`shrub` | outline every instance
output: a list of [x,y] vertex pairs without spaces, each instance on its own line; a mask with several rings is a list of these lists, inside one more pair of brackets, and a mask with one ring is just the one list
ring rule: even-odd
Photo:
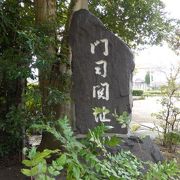
[[175,132],[170,132],[166,133],[164,138],[165,140],[165,144],[168,145],[170,151],[173,150],[171,151],[175,151],[176,147],[176,146],[180,144],[180,132],[177,132],[173,131]]
[[163,93],[159,90],[149,90],[144,92],[144,96],[161,96],[162,94]]
[[178,178],[180,174],[178,165],[176,161],[172,161],[168,162],[164,161],[166,162],[155,164],[150,164],[150,167],[148,171],[144,177],[143,179],[146,180],[161,180],[159,179],[163,180],[178,179]]
[[[136,180],[141,175],[140,168],[142,168],[142,164],[134,155],[129,152],[122,151],[114,155],[108,152],[105,147],[108,146],[115,146],[121,142],[117,136],[109,137],[104,136],[104,132],[110,128],[102,124],[89,131],[89,133],[85,139],[78,141],[73,134],[73,133],[66,117],[65,119],[60,119],[57,123],[52,126],[46,125],[42,125],[34,126],[34,128],[43,129],[50,133],[54,135],[57,140],[59,140],[64,148],[63,153],[59,150],[50,150],[46,149],[42,152],[38,152],[34,147],[26,151],[27,160],[23,160],[23,164],[27,167],[22,169],[22,173],[30,177],[34,177],[38,180],[43,179],[49,179],[54,180],[58,175],[62,175],[63,171],[65,172],[67,180],[73,180],[86,179],[91,180],[108,179],[112,179],[117,180],[120,178],[123,180]],[[53,160],[49,165],[46,160],[51,157],[55,153],[57,158]],[[58,132],[60,128],[61,132]]]
[[22,117],[24,113],[18,108],[14,107],[13,106],[7,115],[6,114],[6,119],[0,119],[0,129],[1,133],[0,142],[0,158],[7,155],[11,154],[13,155],[18,152],[22,149],[22,146],[23,132],[21,127],[24,125],[24,121]]
[[177,149],[172,147],[177,144],[179,140],[179,134],[175,133],[179,131],[180,112],[180,108],[178,106],[177,101],[178,103],[178,98],[176,95],[180,88],[179,82],[178,82],[180,75],[180,66],[176,67],[177,68],[174,67],[172,68],[169,75],[166,74],[167,82],[164,86],[161,87],[161,91],[162,97],[160,100],[160,103],[162,107],[162,109],[160,112],[153,114],[157,119],[162,120],[161,126],[163,129],[163,136],[162,141],[163,145],[169,148],[169,151],[175,151],[175,149]]
[[143,90],[133,90],[132,95],[135,96],[142,96],[143,94]]
[[[176,162],[174,161],[155,164],[151,163],[148,171],[144,176],[140,171],[142,167],[142,162],[137,159],[131,152],[127,151],[121,151],[116,154],[111,154],[106,150],[105,146],[115,146],[120,143],[117,136],[110,137],[104,136],[105,131],[109,129],[108,127],[102,124],[89,131],[87,137],[79,141],[75,137],[72,130],[66,117],[63,119],[61,119],[52,126],[48,125],[35,125],[34,128],[43,129],[52,134],[60,141],[63,147],[63,152],[59,150],[50,150],[46,149],[39,153],[35,147],[29,149],[25,149],[25,152],[27,159],[23,160],[23,164],[27,167],[20,171],[25,175],[32,178],[35,177],[36,180],[55,180],[56,177],[60,175],[60,177],[65,176],[67,180],[81,180],[79,179],[88,180],[98,180],[102,179],[119,180],[138,180],[136,179],[145,180],[158,180],[159,176],[163,180],[167,180],[173,177],[178,177],[179,170]],[[51,163],[47,163],[47,159],[51,158],[53,156],[57,158],[53,160],[52,159]]]

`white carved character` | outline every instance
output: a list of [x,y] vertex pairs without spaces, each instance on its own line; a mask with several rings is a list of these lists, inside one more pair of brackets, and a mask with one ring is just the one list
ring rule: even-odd
[[103,53],[106,57],[107,56],[109,55],[108,44],[108,39],[101,39],[100,41],[98,40],[93,43],[90,44],[91,48],[91,53],[94,54],[95,54],[95,47],[99,45],[100,43],[104,43],[104,47],[105,49]]
[[[95,121],[98,122],[110,122],[111,120],[106,118],[106,116],[107,112],[103,112],[98,114],[95,116]],[[103,105],[103,109],[102,107],[103,110],[106,109]]]
[[108,102],[109,98],[109,84],[107,82],[103,83],[99,84],[101,85],[93,86],[93,98],[98,98],[98,100],[101,99],[107,100]]
[[[95,69],[95,74],[99,75],[105,78],[107,75],[107,62],[104,60],[99,60],[101,61],[97,61],[96,64],[100,66],[96,66]],[[102,68],[101,66],[102,64]]]

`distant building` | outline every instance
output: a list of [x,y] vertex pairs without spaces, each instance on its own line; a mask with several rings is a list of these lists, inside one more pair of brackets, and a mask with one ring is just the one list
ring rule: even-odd
[[[134,74],[133,79],[133,89],[138,90],[138,89],[141,90],[158,89],[163,85],[167,82],[166,81],[165,74],[162,72],[160,67],[137,67],[136,70],[137,72]],[[147,73],[148,71],[150,75],[150,83],[148,86],[145,81],[145,77]]]
[[133,81],[133,89],[136,90],[147,90],[148,88],[148,87],[144,80],[143,80],[139,78],[135,79]]

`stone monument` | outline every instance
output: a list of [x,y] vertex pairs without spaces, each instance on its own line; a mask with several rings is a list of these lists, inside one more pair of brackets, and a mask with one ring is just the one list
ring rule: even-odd
[[[102,122],[113,127],[109,132],[121,134],[126,134],[128,129],[127,127],[123,127],[112,115],[113,112],[119,115],[126,111],[130,116],[132,107],[131,102],[131,89],[130,87],[132,74],[134,67],[133,55],[131,51],[125,43],[106,28],[99,19],[92,14],[88,10],[82,9],[73,14],[72,21],[71,20],[69,39],[72,52],[72,79],[73,85],[72,92],[72,96],[75,106],[75,128],[78,133],[83,134],[87,133],[89,129],[93,128]],[[103,112],[100,114],[93,116],[93,108],[109,109],[110,113]]]

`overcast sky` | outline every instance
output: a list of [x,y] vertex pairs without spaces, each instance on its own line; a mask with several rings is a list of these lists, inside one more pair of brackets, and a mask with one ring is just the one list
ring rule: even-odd
[[180,5],[180,0],[162,0],[165,4],[166,5],[166,9],[169,13],[171,16],[172,17],[179,19],[180,19],[180,9],[179,11]]
[[[178,64],[176,63],[180,62],[180,56],[178,56],[169,48],[167,44],[165,44],[161,47],[162,46],[156,46],[150,47],[142,51],[138,52],[138,55],[135,55],[135,61],[137,70],[139,68],[140,68],[135,78],[140,78],[141,76],[142,80],[145,73],[145,72],[142,71],[148,71],[148,69],[141,69],[144,68],[154,68],[167,69],[169,68],[171,64]],[[166,11],[167,11],[169,16],[173,18],[180,19],[180,0],[161,0],[165,3],[166,7]],[[163,77],[159,77],[160,82],[163,78],[164,79]]]

